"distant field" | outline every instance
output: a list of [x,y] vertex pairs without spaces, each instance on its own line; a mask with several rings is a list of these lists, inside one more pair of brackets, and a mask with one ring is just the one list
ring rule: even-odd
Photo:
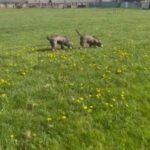
[[[51,9],[22,9],[18,10],[12,9],[4,9],[0,11],[0,150],[98,150],[148,150],[150,146],[150,73],[150,11],[143,10],[111,9]],[[68,36],[74,42],[74,49],[58,50],[55,52],[50,52],[46,35],[59,34]],[[78,28],[81,33],[85,33],[97,36],[102,40],[104,47],[95,49],[91,48],[79,49],[79,38],[74,30]]]

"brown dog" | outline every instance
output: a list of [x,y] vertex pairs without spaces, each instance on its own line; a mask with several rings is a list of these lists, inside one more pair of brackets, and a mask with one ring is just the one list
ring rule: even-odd
[[91,46],[96,47],[102,47],[102,45],[101,41],[96,38],[95,36],[85,35],[80,34],[80,33],[77,29],[76,31],[77,33],[80,37],[80,45],[83,47],[85,47],[86,43],[87,45],[88,43],[89,47],[93,47]]
[[63,36],[57,35],[55,36],[50,36],[52,37],[47,36],[47,40],[49,41],[53,51],[54,50],[55,50],[58,43],[61,47],[61,49],[64,49],[65,46],[69,48],[72,48],[73,45],[68,38]]

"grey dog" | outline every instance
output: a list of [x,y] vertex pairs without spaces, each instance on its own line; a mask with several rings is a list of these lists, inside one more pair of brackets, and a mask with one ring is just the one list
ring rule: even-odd
[[69,48],[72,48],[73,44],[71,41],[70,43],[70,41],[67,37],[59,35],[54,35],[56,36],[47,36],[47,40],[49,41],[53,51],[54,50],[55,50],[57,45],[59,44],[61,47],[61,49],[64,49],[65,46]]
[[94,47],[102,47],[103,46],[100,40],[99,40],[94,36],[88,35],[84,35],[80,34],[80,33],[77,29],[76,31],[77,33],[80,37],[80,43],[81,47],[85,47],[86,44],[88,44],[90,48],[91,47],[93,46]]

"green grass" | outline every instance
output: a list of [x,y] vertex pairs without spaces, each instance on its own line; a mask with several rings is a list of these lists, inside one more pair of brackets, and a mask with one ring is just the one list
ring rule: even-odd
[[[150,98],[150,32],[150,11],[142,10],[112,9],[69,9],[63,10],[59,9],[23,9],[19,10],[11,9],[0,10],[0,150],[35,150],[99,150],[147,150],[150,145],[150,120],[149,116],[150,110],[150,106],[149,102]],[[68,36],[74,43],[74,49],[70,50],[44,51],[50,47],[45,37],[52,34],[60,34]],[[74,29],[79,29],[80,33],[85,33],[97,36],[102,40],[104,47],[96,49],[89,48],[79,49],[79,39]]]

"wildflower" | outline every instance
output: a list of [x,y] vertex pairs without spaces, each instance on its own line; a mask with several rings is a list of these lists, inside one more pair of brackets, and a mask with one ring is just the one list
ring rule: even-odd
[[90,107],[87,111],[89,113],[93,111]]
[[27,139],[31,139],[32,137],[31,131],[29,130],[28,130],[24,133],[24,137]]
[[114,105],[110,104],[110,107],[113,108],[113,106]]
[[98,94],[96,94],[96,98],[99,99],[100,99],[101,95],[100,93]]
[[78,98],[76,101],[77,103],[81,103],[81,102]]
[[117,69],[116,73],[122,73],[122,70],[121,69]]
[[5,84],[7,82],[3,79],[0,79],[0,85]]
[[49,117],[48,116],[47,121],[52,121],[52,119],[53,118]]
[[109,103],[105,103],[106,106],[109,106]]
[[84,70],[82,66],[80,69],[80,71],[83,71]]
[[96,92],[99,93],[101,92],[101,89],[100,88],[96,88]]
[[116,99],[114,98],[111,99],[113,100],[111,101],[116,102]]
[[83,83],[80,83],[80,86],[83,86]]
[[102,77],[105,78],[106,78],[106,74],[103,74]]
[[63,119],[61,120],[65,120],[67,118],[64,114],[61,118]]
[[122,90],[120,95],[122,100],[126,99],[125,98],[124,91],[123,92]]
[[88,107],[92,108],[90,109],[93,109],[93,106],[92,105]]
[[83,97],[79,97],[80,101],[83,101],[85,99]]
[[90,93],[88,96],[89,98],[93,96],[91,95]]
[[83,107],[84,110],[87,110],[88,108],[85,104]]
[[25,76],[26,74],[26,72],[22,72],[21,75]]
[[74,63],[73,66],[76,67],[76,63]]
[[14,139],[14,135],[12,133],[10,136],[11,139]]
[[36,137],[38,135],[35,133],[33,133],[33,137]]
[[34,51],[36,49],[32,48],[31,47],[31,51]]
[[0,94],[0,97],[5,98],[7,96],[4,92],[3,94]]

